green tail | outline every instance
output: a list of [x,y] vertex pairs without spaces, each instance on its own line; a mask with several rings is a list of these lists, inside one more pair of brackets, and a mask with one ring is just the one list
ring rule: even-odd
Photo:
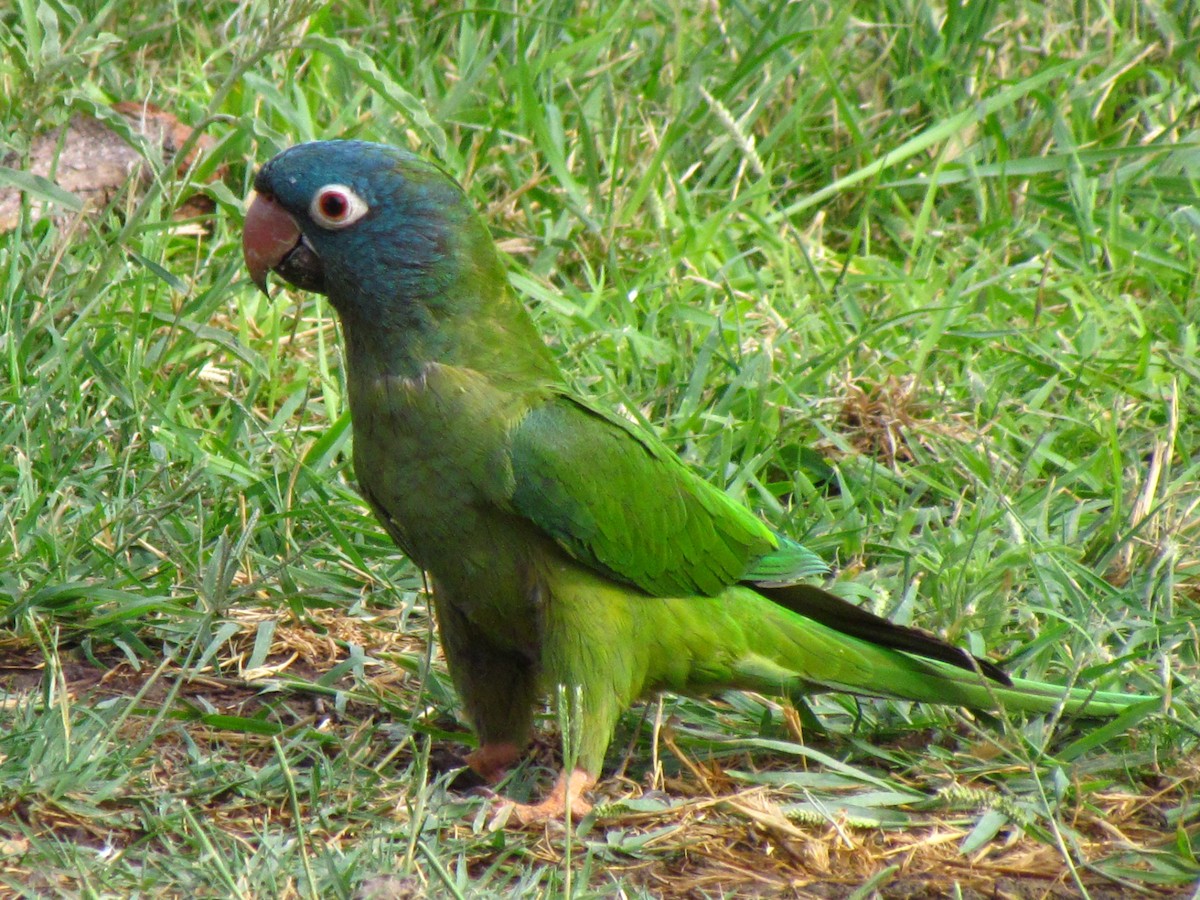
[[1099,717],[1117,716],[1132,706],[1156,699],[1146,695],[1098,690],[1077,686],[1072,688],[1020,678],[1013,679],[1010,686],[999,685],[980,676],[943,664],[904,657],[892,666],[881,664],[875,685],[849,688],[852,692],[921,702],[963,706],[983,710],[1049,714],[1061,708],[1066,714]]
[[967,707],[982,710],[1049,714],[1061,708],[1066,714],[1099,717],[1115,717],[1134,705],[1156,700],[1148,695],[1098,690],[1083,686],[1071,688],[1024,679],[1012,679],[1008,685],[984,674],[936,659],[924,658],[875,642],[867,637],[853,635],[784,608],[756,592],[746,591],[725,608],[738,622],[745,637],[748,651],[734,667],[741,687],[803,694],[832,690],[869,696]]

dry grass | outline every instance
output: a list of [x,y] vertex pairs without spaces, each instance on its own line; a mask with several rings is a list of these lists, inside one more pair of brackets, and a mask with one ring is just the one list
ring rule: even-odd
[[[700,761],[681,749],[668,726],[658,731],[653,755],[677,760],[676,774],[640,782],[617,776],[598,785],[598,827],[617,830],[638,852],[606,866],[607,875],[629,880],[661,898],[754,897],[844,898],[876,878],[888,898],[934,898],[956,888],[966,897],[1075,898],[1082,883],[1095,899],[1129,896],[1110,873],[1091,872],[1092,863],[1129,855],[1128,875],[1149,874],[1145,860],[1177,842],[1167,825],[1169,811],[1190,805],[1200,790],[1200,760],[1180,759],[1136,784],[1090,791],[1061,822],[1070,832],[1074,875],[1057,845],[1010,825],[974,852],[962,852],[981,808],[1004,808],[1004,798],[990,790],[952,789],[955,800],[931,811],[913,811],[904,827],[866,827],[844,814],[813,815],[796,809],[796,792],[746,784],[727,770],[749,766],[758,772],[790,772],[794,759],[758,754]],[[337,611],[314,612],[309,623],[279,623],[264,664],[246,669],[260,626],[274,615],[269,609],[246,609],[231,614],[241,625],[219,667],[191,670],[170,664],[149,672],[107,653],[101,669],[75,655],[64,655],[59,671],[48,674],[38,652],[12,649],[0,671],[0,687],[8,707],[42,703],[44,684],[52,678],[64,709],[136,700],[140,713],[125,720],[115,740],[144,747],[145,764],[137,794],[188,797],[194,789],[195,746],[207,747],[254,773],[278,762],[278,734],[300,732],[327,737],[323,752],[338,754],[355,747],[357,763],[381,771],[369,804],[402,830],[411,826],[411,788],[401,781],[415,750],[389,746],[387,713],[377,703],[382,695],[397,709],[419,706],[424,688],[416,674],[383,661],[422,658],[426,650],[420,627],[394,628],[395,611],[349,617]],[[188,800],[193,814],[248,848],[261,841],[264,828],[304,832],[313,846],[344,848],[358,839],[355,829],[335,819],[325,828],[315,810],[250,799],[231,802],[231,794],[219,791]],[[98,819],[94,809],[73,813],[70,804],[0,803],[0,819],[13,818],[39,839],[67,840],[109,856],[137,847],[148,836],[116,799]],[[554,824],[529,833],[525,860],[556,867],[563,863],[563,827]],[[29,838],[4,837],[3,872],[31,886],[42,882],[38,867],[23,868]],[[362,649],[367,663],[365,678],[322,679],[344,659],[349,644]],[[479,826],[477,812],[442,819],[445,840],[469,840]],[[324,792],[322,806],[351,809],[362,801],[351,793]],[[165,701],[186,723],[163,730],[152,719]],[[493,850],[480,848],[465,857],[472,869],[483,872],[493,861]],[[451,772],[463,762],[441,745],[431,764]],[[1179,887],[1140,883],[1142,896],[1180,896]],[[404,896],[412,881],[374,884],[381,896]],[[550,769],[555,767],[553,743],[540,740],[533,754]],[[279,725],[277,733],[246,733],[245,718]],[[639,801],[670,800],[659,810],[638,811]],[[329,687],[350,698],[333,710]],[[918,796],[931,788],[923,778],[908,783]],[[467,805],[484,809],[493,801],[476,797]],[[299,886],[279,896],[305,896]],[[469,799],[469,777],[459,780]],[[70,889],[62,880],[46,889]],[[909,734],[894,747],[913,744]],[[0,898],[20,896],[0,888]],[[213,724],[228,716],[228,727]]]

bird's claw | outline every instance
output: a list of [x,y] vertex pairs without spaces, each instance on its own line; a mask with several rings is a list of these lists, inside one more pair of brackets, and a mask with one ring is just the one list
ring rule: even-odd
[[548,822],[565,820],[569,806],[571,817],[577,821],[592,811],[593,807],[582,795],[595,784],[595,778],[583,770],[576,769],[568,775],[564,771],[544,800],[536,804],[527,804],[508,801],[498,807],[492,821],[494,828],[500,828],[510,821],[522,827],[542,825]]

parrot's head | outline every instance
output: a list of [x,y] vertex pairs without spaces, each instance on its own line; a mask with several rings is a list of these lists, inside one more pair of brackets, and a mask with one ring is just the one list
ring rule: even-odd
[[384,145],[357,141],[324,141],[297,145],[279,154],[262,167],[254,181],[256,195],[246,214],[242,241],[245,261],[253,282],[266,293],[268,274],[272,271],[299,289],[327,294],[341,313],[388,315],[388,308],[439,290],[461,274],[462,260],[471,260],[477,239],[490,246],[490,239],[458,184],[438,166],[406,151]]

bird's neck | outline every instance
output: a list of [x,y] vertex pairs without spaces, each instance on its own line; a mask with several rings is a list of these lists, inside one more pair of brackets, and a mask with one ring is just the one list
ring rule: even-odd
[[347,348],[347,360],[351,382],[388,378],[417,379],[431,365],[467,368],[485,374],[489,379],[521,389],[561,385],[564,379],[553,357],[532,324],[528,314],[509,289],[501,270],[484,278],[450,280],[435,286],[425,280],[389,304],[390,315],[360,316],[355,308],[339,309]]
[[514,389],[562,384],[562,374],[527,313],[509,288],[506,273],[485,224],[456,196],[429,195],[430,209],[414,207],[399,225],[389,221],[369,252],[342,264],[355,268],[336,273],[328,281],[340,289],[329,294],[341,317],[345,331],[351,378],[368,379],[381,377],[418,378],[431,364],[474,369],[498,383],[511,383]]

